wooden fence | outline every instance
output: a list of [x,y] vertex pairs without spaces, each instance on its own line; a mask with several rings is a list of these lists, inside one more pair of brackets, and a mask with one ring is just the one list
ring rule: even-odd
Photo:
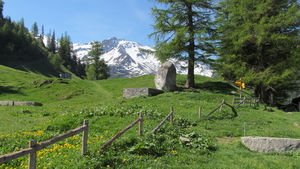
[[[38,151],[47,147],[48,146],[57,142],[73,136],[81,132],[83,132],[82,137],[82,150],[80,154],[85,155],[87,151],[88,130],[88,120],[84,120],[83,126],[81,126],[75,129],[69,131],[61,135],[55,137],[44,142],[39,143],[38,144],[36,140],[31,140],[29,143],[29,148],[18,151],[13,153],[7,154],[0,156],[0,164],[4,163],[23,156],[28,155],[29,158],[28,163],[28,169],[35,169],[36,167],[36,151]],[[108,146],[115,140],[120,137],[120,136],[131,128],[136,124],[139,123],[139,130],[138,134],[142,136],[143,126],[143,115],[142,112],[139,116],[139,118],[134,121],[126,127],[119,132],[103,145],[99,149],[104,149]]]
[[[48,146],[57,142],[73,136],[81,132],[83,132],[82,137],[82,146],[81,155],[85,155],[87,151],[88,129],[88,120],[84,120],[83,126],[81,126],[75,129],[69,131],[61,135],[55,137],[44,142],[39,143],[38,144],[36,140],[31,140],[29,144],[29,148],[25,149],[12,153],[0,156],[0,164],[4,163],[23,156],[28,155],[29,158],[28,163],[28,168],[31,169],[35,169],[36,167],[36,151],[38,151],[47,147]],[[100,147],[101,150],[105,149],[108,146],[115,140],[117,139],[123,134],[131,128],[138,123],[139,123],[139,129],[138,134],[142,136],[143,126],[143,115],[144,114],[140,113],[139,117],[126,127],[119,132],[108,141]],[[171,106],[170,111],[170,112],[159,125],[152,130],[151,133],[155,133],[165,122],[169,117],[171,125],[173,123],[174,115],[174,110]],[[216,109],[220,108],[223,104],[225,104],[231,107],[230,105],[223,101],[222,104],[219,106],[207,116],[208,116],[213,113]],[[200,117],[201,110],[199,107],[199,115]]]
[[250,104],[248,105],[255,104],[256,104],[258,99],[256,98],[249,98],[243,97],[245,98],[233,98],[232,103],[233,104],[231,105],[238,104],[239,107],[242,103],[243,105],[246,104]]
[[[108,141],[100,147],[101,150],[105,149],[107,147],[114,141],[117,139],[123,134],[131,128],[136,124],[139,123],[139,135],[142,135],[143,125],[143,114],[141,113],[138,119],[137,119],[130,124],[119,132]],[[165,118],[151,133],[155,133],[165,122],[169,117],[171,125],[173,123],[173,119],[174,115],[173,107],[171,107],[170,110],[170,112]]]
[[169,117],[170,119],[170,123],[173,124],[174,114],[173,107],[170,108],[170,113],[166,116],[164,120],[162,121],[161,122],[158,126],[151,131],[151,133],[155,133],[165,122]]
[[[229,106],[232,110],[235,116],[237,116],[238,115],[234,107],[229,104],[224,101],[226,100],[223,100],[222,103],[209,113],[206,117],[210,116],[210,115],[216,111],[216,110],[220,108],[220,111],[222,111],[223,104],[224,105],[225,105]],[[200,112],[200,108],[199,107],[199,112]],[[200,114],[202,113],[198,113]]]
[[105,149],[108,146],[115,140],[120,137],[120,136],[131,128],[136,124],[139,123],[139,135],[142,135],[143,125],[143,115],[144,114],[140,113],[139,118],[134,121],[126,127],[119,132],[108,141],[100,147],[101,150]]
[[36,140],[31,140],[29,143],[29,148],[18,151],[13,153],[7,154],[0,156],[0,164],[4,163],[23,156],[28,155],[29,158],[28,163],[28,168],[31,169],[35,169],[36,167],[36,151],[38,151],[45,148],[50,145],[63,140],[67,138],[71,137],[81,132],[83,133],[82,136],[82,147],[81,154],[84,155],[86,154],[87,150],[88,130],[88,120],[84,120],[83,125],[75,129],[69,131],[61,135],[55,137],[46,141],[39,143],[38,144]]

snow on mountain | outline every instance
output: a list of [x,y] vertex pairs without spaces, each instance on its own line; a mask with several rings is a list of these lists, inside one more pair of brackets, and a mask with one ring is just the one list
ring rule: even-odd
[[[107,63],[111,69],[110,73],[112,78],[119,77],[134,77],[149,74],[155,74],[161,65],[160,61],[156,58],[154,54],[150,54],[142,51],[139,49],[144,49],[148,50],[155,51],[154,47],[148,46],[144,46],[138,43],[130,41],[127,41],[123,39],[118,39],[114,37],[113,38],[107,39],[102,41],[103,48],[104,54],[99,57],[104,59]],[[79,58],[83,60],[88,57],[87,55],[89,50],[91,47],[91,43],[80,44],[82,43],[76,43],[78,44],[73,44],[73,48]],[[207,76],[212,76],[212,70],[205,65],[197,64],[195,67],[195,74]],[[169,60],[174,63],[178,74],[187,74],[187,69],[184,69],[184,67],[187,67],[187,63],[181,61],[177,61],[174,59]]]

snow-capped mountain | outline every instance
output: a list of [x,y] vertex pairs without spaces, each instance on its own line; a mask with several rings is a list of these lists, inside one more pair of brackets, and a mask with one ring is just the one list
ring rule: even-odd
[[[118,39],[114,37],[113,38],[107,39],[102,41],[103,48],[104,54],[99,57],[105,60],[109,66],[111,70],[110,72],[111,78],[120,77],[134,77],[149,74],[155,74],[159,68],[161,64],[157,59],[154,54],[147,53],[140,50],[141,49],[155,51],[154,47],[148,46],[144,46],[138,43],[130,41],[127,41],[123,39]],[[88,57],[87,55],[89,50],[91,47],[90,43],[83,44],[77,43],[78,44],[73,44],[73,48],[79,58],[83,60]],[[199,65],[195,65],[195,74],[207,76],[212,76],[212,70],[206,66],[198,64]],[[169,61],[174,63],[178,74],[187,74],[187,69],[184,69],[184,67],[187,67],[187,63],[181,61],[177,61],[173,59]]]

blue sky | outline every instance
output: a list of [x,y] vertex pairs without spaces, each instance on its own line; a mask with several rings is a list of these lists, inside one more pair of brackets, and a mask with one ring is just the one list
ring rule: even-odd
[[93,41],[101,41],[113,37],[120,39],[124,39],[137,42],[143,45],[149,45],[154,46],[154,39],[149,39],[147,36],[153,32],[152,24],[154,24],[154,18],[150,15],[151,11],[151,8],[158,5],[154,0],[75,0],[3,0],[5,4],[4,3],[3,13],[4,17],[10,16],[13,21],[19,21],[24,17],[25,25],[30,31],[34,22],[37,22],[40,34],[44,24],[44,30],[45,34],[48,34],[50,30],[55,30],[56,38],[60,38],[66,31],[70,36],[73,43],[85,43]]

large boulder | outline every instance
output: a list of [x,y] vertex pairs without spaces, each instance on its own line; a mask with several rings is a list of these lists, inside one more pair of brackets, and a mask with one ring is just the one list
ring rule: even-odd
[[176,82],[176,69],[173,63],[169,61],[167,61],[163,63],[157,72],[154,79],[155,83],[157,89],[161,90],[174,91],[177,89]]

